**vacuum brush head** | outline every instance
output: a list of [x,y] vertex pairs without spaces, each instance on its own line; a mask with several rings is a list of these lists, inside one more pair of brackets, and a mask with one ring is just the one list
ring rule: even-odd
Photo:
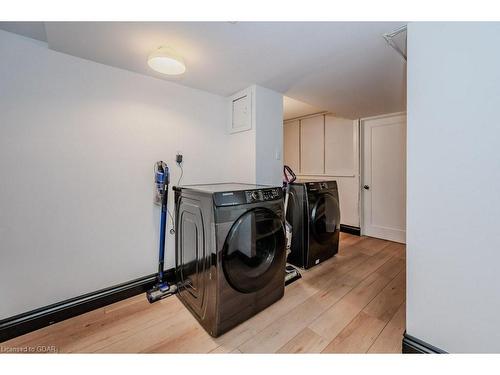
[[170,296],[176,293],[177,291],[177,286],[175,285],[171,285],[166,287],[162,287],[162,285],[158,285],[153,288],[147,291],[146,294],[149,303],[153,303],[160,300]]

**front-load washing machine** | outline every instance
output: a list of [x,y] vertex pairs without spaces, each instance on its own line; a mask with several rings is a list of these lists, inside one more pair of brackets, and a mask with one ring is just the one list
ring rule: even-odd
[[285,241],[283,210],[283,195],[282,188],[242,184],[212,184],[175,187],[176,237],[176,275],[179,289],[177,294],[179,298],[210,335],[217,337],[280,299],[284,294],[286,246]]
[[288,258],[288,262],[302,268],[309,268],[335,255],[338,251],[340,227],[340,210],[338,190],[336,181],[300,181],[291,184],[287,212],[287,220],[292,226],[292,235],[291,252]]

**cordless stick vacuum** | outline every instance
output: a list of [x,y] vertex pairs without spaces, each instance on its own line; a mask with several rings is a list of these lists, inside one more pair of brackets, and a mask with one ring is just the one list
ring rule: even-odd
[[[290,184],[296,180],[296,176],[293,171],[289,166],[285,165],[283,171],[284,177],[283,181],[284,197],[284,210],[285,224],[286,246],[286,250],[287,258],[291,251],[292,233],[292,227],[290,223],[286,220],[289,198],[290,188]],[[285,281],[285,285],[289,284],[296,280],[301,278],[301,274],[296,268],[291,265],[287,264],[286,267]]]
[[155,170],[156,202],[161,205],[160,225],[159,244],[159,256],[157,281],[153,288],[146,292],[147,298],[150,303],[152,303],[174,294],[177,290],[177,286],[174,284],[170,285],[168,282],[163,280],[164,274],[165,241],[166,231],[168,194],[169,180],[169,169],[166,163],[162,161],[158,161],[155,165]]

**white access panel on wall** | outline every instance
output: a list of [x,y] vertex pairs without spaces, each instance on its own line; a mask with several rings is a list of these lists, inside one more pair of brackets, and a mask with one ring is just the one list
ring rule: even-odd
[[324,174],[324,124],[324,116],[318,116],[301,120],[300,133],[300,174],[307,175]]
[[254,91],[251,86],[250,88],[243,90],[238,93],[233,95],[230,99],[231,104],[230,109],[231,110],[230,117],[229,131],[232,133],[240,132],[250,130],[252,127],[252,123],[253,101]]
[[299,151],[300,145],[300,122],[296,120],[284,124],[283,133],[284,131],[284,141],[283,145],[284,149],[284,157],[283,159],[286,165],[288,165],[295,173],[299,173],[300,169],[300,155]]

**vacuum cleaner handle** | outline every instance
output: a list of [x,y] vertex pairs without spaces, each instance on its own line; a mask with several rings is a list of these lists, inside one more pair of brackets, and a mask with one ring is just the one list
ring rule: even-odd
[[284,178],[287,184],[293,183],[296,179],[296,176],[292,169],[288,166],[286,165],[285,164],[283,168]]
[[284,199],[284,214],[286,218],[286,216],[288,205],[288,201],[290,188],[290,184],[292,183],[296,180],[296,176],[292,169],[288,166],[284,165],[283,169],[284,179],[284,190],[285,194]]
[[168,196],[168,192],[170,180],[170,175],[168,166],[165,163],[164,170],[164,189],[162,197],[162,211],[164,208],[165,212],[167,210]]

